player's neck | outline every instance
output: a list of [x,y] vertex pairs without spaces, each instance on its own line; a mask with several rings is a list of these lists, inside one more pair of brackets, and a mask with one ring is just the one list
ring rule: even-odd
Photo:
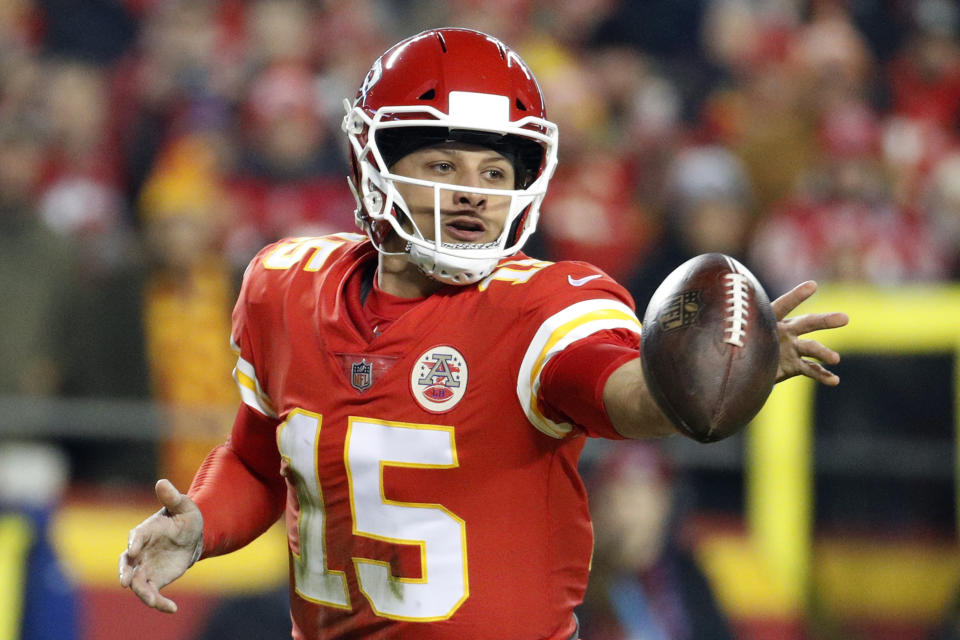
[[429,296],[445,286],[444,284],[427,276],[415,265],[409,262],[404,255],[389,255],[379,254],[379,267],[377,271],[377,284],[381,291],[398,297],[409,298],[420,298]]

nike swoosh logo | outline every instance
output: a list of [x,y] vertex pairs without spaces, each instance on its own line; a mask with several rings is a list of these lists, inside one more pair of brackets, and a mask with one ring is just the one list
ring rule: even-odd
[[595,274],[587,276],[580,278],[574,278],[568,274],[568,280],[569,284],[575,287],[579,287],[583,285],[592,280],[602,277],[601,274]]

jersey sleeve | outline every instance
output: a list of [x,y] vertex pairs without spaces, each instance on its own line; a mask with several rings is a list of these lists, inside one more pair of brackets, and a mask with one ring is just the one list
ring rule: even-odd
[[280,354],[290,354],[291,344],[302,337],[291,333],[286,320],[288,308],[296,304],[309,292],[319,272],[326,270],[326,265],[335,262],[354,249],[359,249],[366,239],[359,234],[341,233],[328,236],[285,238],[267,246],[258,253],[248,265],[234,310],[231,340],[238,357],[234,375],[244,404],[260,414],[270,418],[278,417],[277,408],[269,395],[271,371],[276,371],[274,378],[282,376],[286,366]]
[[279,517],[284,507],[285,483],[280,473],[280,456],[275,444],[276,420],[263,416],[245,405],[240,405],[231,436],[226,444],[217,447],[209,454],[194,479],[188,493],[195,502],[203,515],[203,558],[228,553],[244,546],[266,531]]
[[636,335],[639,342],[641,326],[635,312],[634,302],[626,290],[594,266],[581,262],[560,262],[545,268],[530,279],[531,292],[526,303],[533,333],[527,340],[517,379],[517,395],[524,412],[532,425],[542,432],[554,438],[563,438],[575,430],[573,422],[559,421],[558,411],[543,410],[540,405],[541,389],[545,367],[559,354],[579,341],[606,332],[625,332]]
[[625,439],[611,423],[604,401],[604,389],[611,374],[628,361],[639,358],[639,335],[623,329],[614,331],[600,331],[577,341],[549,360],[541,374],[541,384],[538,396],[538,405],[543,415],[557,424],[572,423],[587,436],[611,439]]
[[260,349],[258,323],[268,322],[262,310],[271,306],[268,301],[269,289],[263,259],[278,245],[270,245],[257,254],[249,264],[244,274],[242,286],[232,314],[231,345],[238,358],[233,373],[242,401],[247,407],[268,418],[277,418],[277,414],[270,398],[264,390],[263,379],[257,369],[258,353]]

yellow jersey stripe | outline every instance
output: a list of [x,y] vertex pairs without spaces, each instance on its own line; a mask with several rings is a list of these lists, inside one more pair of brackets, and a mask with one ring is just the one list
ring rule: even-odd
[[[554,347],[565,337],[577,328],[588,323],[599,320],[620,320],[624,323],[614,323],[618,326],[622,326],[632,329],[634,324],[639,331],[639,323],[636,318],[619,310],[601,310],[581,316],[570,321],[555,330],[542,350],[530,374],[530,382],[533,386],[550,354],[554,351]],[[589,332],[594,333],[600,329]]]
[[263,392],[252,364],[241,357],[239,357],[233,372],[233,376],[238,386],[243,402],[264,415],[273,418],[278,417],[268,396]]
[[[550,422],[539,410],[537,399],[540,387],[540,374],[548,359],[574,342],[599,331],[620,328],[635,329],[635,325],[628,320],[617,316],[606,318],[599,318],[592,321],[588,320],[578,324],[561,336],[557,336],[542,353],[531,375],[530,411],[544,422]],[[570,429],[568,424],[560,435],[565,435]],[[576,331],[577,327],[585,330]]]
[[527,417],[536,428],[550,436],[559,438],[564,436],[572,429],[572,425],[555,423],[543,416],[538,407],[536,399],[540,385],[539,376],[549,359],[574,342],[600,331],[614,329],[624,329],[640,333],[640,323],[633,312],[627,305],[611,299],[596,299],[578,302],[560,311],[544,321],[532,339],[522,362],[517,383],[518,398]]

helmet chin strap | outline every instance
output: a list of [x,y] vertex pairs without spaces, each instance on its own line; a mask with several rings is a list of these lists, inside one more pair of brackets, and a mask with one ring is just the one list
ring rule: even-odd
[[[470,285],[489,275],[494,269],[499,261],[497,257],[485,258],[472,258],[464,256],[454,256],[438,252],[413,243],[408,241],[405,250],[408,260],[415,265],[426,275],[443,283],[460,286]],[[479,244],[459,243],[443,243],[442,247],[463,250],[496,248],[497,242]]]

